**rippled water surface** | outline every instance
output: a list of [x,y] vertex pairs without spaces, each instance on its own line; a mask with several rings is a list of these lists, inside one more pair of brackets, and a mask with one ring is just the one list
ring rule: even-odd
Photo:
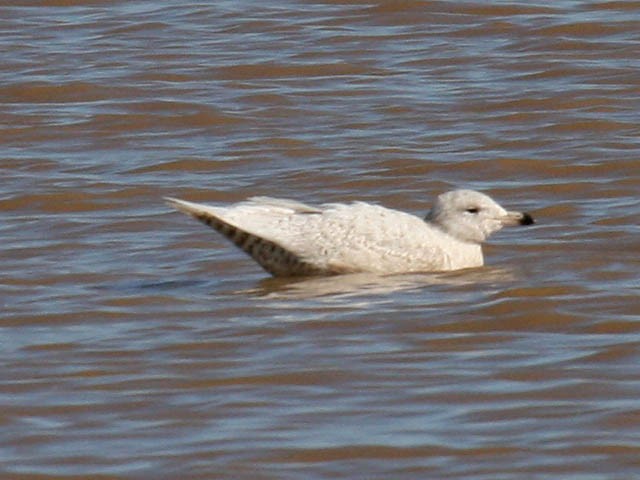
[[[0,476],[5,479],[135,478],[242,479],[627,479],[640,477],[640,3],[633,1],[484,2],[426,1],[226,2],[22,1],[0,5],[0,389]],[[214,232],[163,205],[163,195],[222,204],[255,195],[282,196],[312,203],[362,199],[424,216],[433,196],[455,186],[488,192],[509,209],[530,211],[538,220],[537,226],[500,232],[485,248],[487,267],[469,271],[379,278],[362,275],[292,281],[272,279]]]

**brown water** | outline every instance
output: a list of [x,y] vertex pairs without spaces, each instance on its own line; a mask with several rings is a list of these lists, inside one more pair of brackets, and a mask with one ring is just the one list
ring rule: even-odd
[[[632,1],[484,2],[411,1],[401,2],[158,2],[23,0],[0,6],[0,306],[0,478],[32,480],[81,478],[206,479],[640,479],[640,3]],[[468,272],[376,278],[361,276],[291,282],[274,280],[211,231],[166,207],[160,199],[167,194],[197,201],[233,202],[251,195],[277,195],[314,203],[362,199],[423,215],[434,195],[453,187],[479,188],[509,208],[532,211],[539,225],[499,233],[486,249],[487,267]]]

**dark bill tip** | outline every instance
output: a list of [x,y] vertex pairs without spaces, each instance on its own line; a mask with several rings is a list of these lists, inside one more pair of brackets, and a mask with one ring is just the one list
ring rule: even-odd
[[523,213],[519,223],[521,224],[519,225],[531,225],[535,223],[535,221],[533,217],[529,214],[527,213]]

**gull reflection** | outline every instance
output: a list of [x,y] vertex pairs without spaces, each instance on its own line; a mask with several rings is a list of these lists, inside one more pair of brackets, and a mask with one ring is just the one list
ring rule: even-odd
[[517,278],[513,271],[503,268],[484,267],[453,272],[386,275],[379,275],[368,273],[362,273],[334,276],[308,277],[300,278],[268,278],[260,281],[255,288],[238,292],[267,298],[284,299],[298,299],[328,297],[342,297],[368,295],[386,295],[397,292],[423,289],[432,286],[439,286],[462,287],[472,285],[502,284],[511,282]]

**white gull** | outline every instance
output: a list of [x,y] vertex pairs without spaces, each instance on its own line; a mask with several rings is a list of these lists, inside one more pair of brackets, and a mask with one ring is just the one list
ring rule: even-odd
[[508,225],[531,225],[535,220],[527,213],[507,211],[487,195],[471,190],[454,190],[438,196],[425,220],[410,214],[363,202],[344,204],[326,204],[315,207],[291,200],[266,197],[253,197],[243,202],[226,207],[210,206],[167,197],[167,202],[178,210],[190,215],[218,231],[249,255],[268,272],[275,276],[331,275],[360,272],[371,272],[381,274],[448,271],[482,266],[484,262],[481,245],[491,234]]

